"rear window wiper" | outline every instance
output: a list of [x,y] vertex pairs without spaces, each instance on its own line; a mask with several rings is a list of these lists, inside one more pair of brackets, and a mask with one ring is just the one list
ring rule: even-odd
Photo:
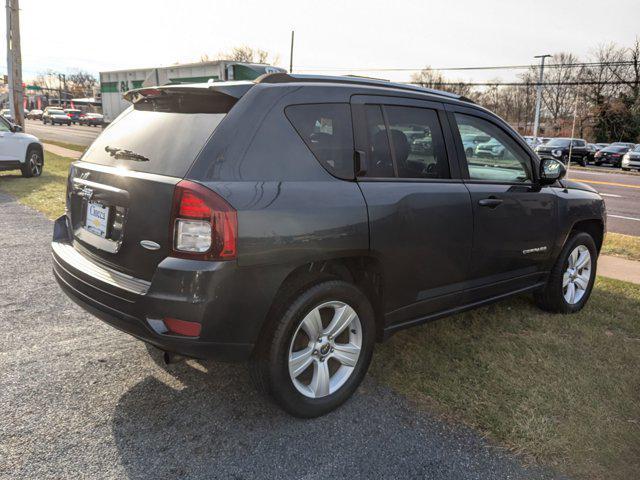
[[130,150],[123,149],[115,147],[106,146],[104,150],[113,157],[117,159],[124,159],[145,162],[143,161],[148,161],[150,159],[140,154],[138,154]]

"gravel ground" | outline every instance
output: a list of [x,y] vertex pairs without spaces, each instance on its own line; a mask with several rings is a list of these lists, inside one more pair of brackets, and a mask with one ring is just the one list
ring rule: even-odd
[[405,400],[368,378],[351,401],[334,413],[312,421],[293,419],[279,410],[252,389],[245,366],[191,360],[162,368],[142,343],[107,326],[81,310],[63,295],[52,277],[48,247],[53,224],[38,213],[0,193],[0,324],[4,333],[0,349],[0,478],[58,479],[75,478],[192,478],[377,478],[488,479],[552,478],[551,472],[525,468],[515,457],[489,444],[472,431],[444,423],[425,414],[414,412]]

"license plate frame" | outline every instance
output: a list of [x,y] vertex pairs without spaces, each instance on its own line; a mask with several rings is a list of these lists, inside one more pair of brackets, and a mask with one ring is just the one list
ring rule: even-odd
[[86,207],[86,212],[84,225],[84,229],[93,234],[101,238],[107,238],[108,232],[111,207],[102,204],[97,202],[88,201]]

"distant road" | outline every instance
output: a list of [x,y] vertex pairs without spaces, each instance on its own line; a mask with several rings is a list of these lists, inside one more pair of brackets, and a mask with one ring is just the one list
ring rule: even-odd
[[607,225],[608,231],[630,235],[640,236],[640,175],[627,175],[613,172],[609,168],[605,171],[581,170],[571,170],[568,176],[570,179],[586,183],[598,190],[605,200],[608,218]]
[[67,126],[65,125],[44,125],[41,121],[25,120],[25,129],[27,133],[37,136],[41,140],[51,140],[87,146],[91,144],[96,137],[103,131],[101,127],[80,126],[76,125]]

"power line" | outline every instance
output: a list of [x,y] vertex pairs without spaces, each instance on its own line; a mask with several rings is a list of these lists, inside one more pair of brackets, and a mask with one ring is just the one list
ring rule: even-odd
[[480,83],[476,82],[466,82],[462,81],[456,82],[401,82],[405,83],[429,87],[454,86],[468,86],[472,87],[489,86],[516,86],[535,87],[540,86],[544,87],[555,86],[571,86],[594,85],[628,85],[638,83],[634,80],[630,80],[628,81],[609,81],[605,82],[593,81],[579,81],[557,82],[484,82]]
[[[539,65],[527,64],[529,65],[511,65],[489,66],[451,67],[430,67],[408,68],[395,68],[391,67],[373,68],[364,68],[360,67],[352,68],[318,68],[314,67],[310,68],[300,67],[296,70],[306,72],[332,72],[352,71],[373,72],[407,72],[420,71],[426,69],[434,71],[470,71],[493,70],[539,69]],[[545,64],[545,68],[582,68],[626,66],[630,66],[634,65],[634,61],[614,61],[612,62],[586,62]]]

